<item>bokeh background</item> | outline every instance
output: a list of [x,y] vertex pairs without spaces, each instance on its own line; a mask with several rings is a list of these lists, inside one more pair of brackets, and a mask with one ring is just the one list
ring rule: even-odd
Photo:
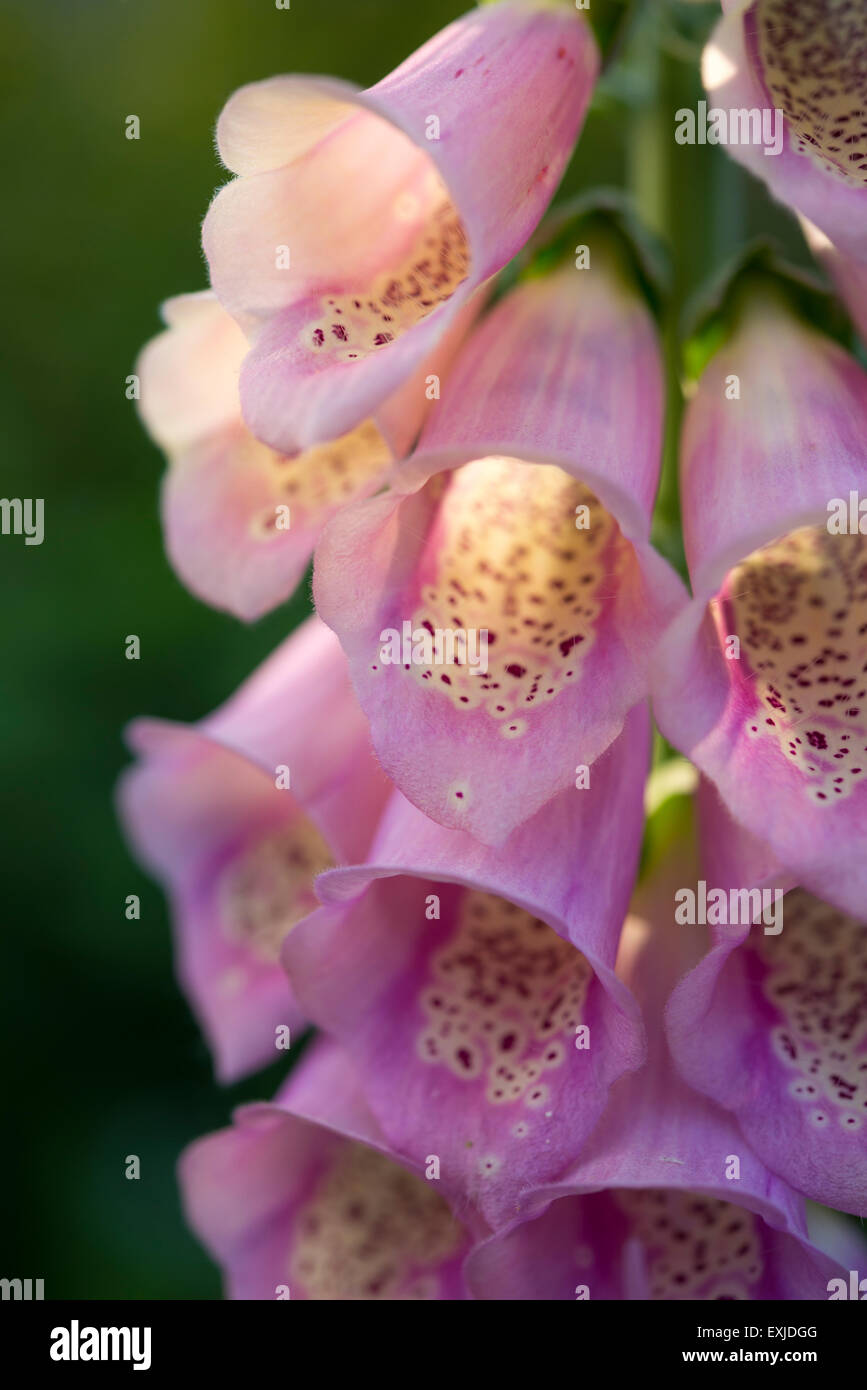
[[[164,559],[156,509],[162,459],[145,437],[124,387],[140,346],[157,330],[160,301],[207,283],[198,227],[215,189],[226,179],[214,152],[213,129],[221,105],[237,85],[284,71],[330,72],[368,86],[466,7],[464,0],[293,0],[289,10],[258,0],[3,0],[0,33],[6,71],[0,94],[7,208],[2,222],[6,363],[2,378],[2,495],[45,498],[45,543],[25,548],[22,537],[0,536],[3,602],[1,707],[3,792],[4,1124],[0,1276],[45,1278],[46,1298],[214,1298],[221,1292],[218,1274],[183,1225],[174,1178],[176,1157],[189,1139],[225,1123],[234,1104],[274,1093],[282,1064],[236,1087],[221,1089],[173,975],[170,928],[162,895],[130,859],[114,819],[113,787],[125,760],[122,727],[140,712],[194,721],[220,701],[309,610],[307,582],[289,604],[252,627],[213,612],[184,592]],[[755,231],[772,231],[796,259],[806,259],[794,222],[717,149],[674,144],[674,109],[700,99],[697,58],[718,6],[645,0],[595,98],[563,192],[603,185],[628,187],[672,252],[675,313],[698,285]],[[613,29],[625,8],[619,0],[594,0],[594,13]],[[123,902],[130,892],[142,896],[141,921],[126,921]],[[124,1178],[127,1154],[141,1156],[141,1180]],[[125,660],[125,637],[140,636],[141,660]],[[125,139],[125,117],[140,116],[141,140]]]

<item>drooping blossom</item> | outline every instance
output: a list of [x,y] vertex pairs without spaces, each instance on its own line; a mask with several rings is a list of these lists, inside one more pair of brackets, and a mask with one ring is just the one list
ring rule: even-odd
[[681,481],[685,542],[694,599],[663,639],[657,657],[655,711],[662,732],[713,782],[737,823],[762,840],[801,886],[853,916],[863,915],[867,878],[867,539],[859,530],[859,496],[867,496],[867,375],[853,358],[794,314],[778,290],[754,279],[742,287],[730,338],[711,359],[688,406],[681,447]]
[[473,293],[521,249],[547,206],[560,180],[581,126],[598,68],[598,52],[590,27],[579,11],[540,0],[508,0],[468,13],[433,38],[378,84],[366,91],[333,78],[283,76],[245,86],[230,98],[217,125],[220,158],[237,177],[218,193],[205,220],[203,239],[214,290],[254,343],[240,377],[244,416],[256,437],[291,455],[357,428],[420,366]]
[[642,1031],[633,1000],[614,975],[614,960],[637,864],[649,746],[647,708],[633,710],[619,737],[594,768],[590,788],[566,790],[514,834],[503,851],[488,850],[466,834],[438,827],[395,792],[365,864],[322,874],[316,885],[324,905],[287,938],[282,958],[307,1016],[352,1051],[363,1092],[393,1148],[420,1163],[433,1153],[464,1195],[495,1226],[521,1212],[535,1183],[555,1177],[572,1161],[603,1112],[610,1084],[643,1060]]
[[628,711],[646,696],[650,658],[660,634],[685,597],[680,581],[647,541],[660,461],[663,400],[659,352],[652,316],[621,264],[601,240],[592,246],[591,269],[570,268],[521,284],[482,320],[457,358],[443,398],[428,419],[417,450],[395,474],[389,491],[345,508],[326,528],[315,558],[314,588],[317,610],[341,638],[379,758],[399,789],[430,818],[495,846],[575,780],[576,765],[589,766],[616,739]]
[[541,1184],[531,1197],[530,1218],[492,1236],[471,1254],[466,1270],[468,1284],[476,1298],[544,1300],[827,1300],[831,1280],[849,1276],[839,1257],[851,1247],[838,1231],[833,1234],[833,1256],[810,1241],[803,1199],[761,1162],[727,1113],[685,1085],[674,1073],[663,1035],[661,1017],[665,997],[684,962],[701,950],[700,938],[682,935],[697,929],[673,924],[673,891],[687,869],[690,855],[677,851],[644,891],[644,899],[624,930],[617,971],[639,1000],[648,1024],[648,1063],[614,1087],[604,1118],[570,1171],[557,1182]]
[[867,11],[860,0],[723,0],[724,13],[705,49],[702,66],[704,83],[714,108],[739,113],[781,112],[783,143],[779,153],[766,153],[766,143],[756,138],[729,142],[727,152],[765,182],[774,196],[815,223],[841,252],[867,266],[867,66],[864,57],[867,34]]
[[170,460],[161,495],[166,550],[181,580],[199,597],[242,618],[255,619],[289,596],[302,578],[323,524],[348,500],[376,489],[388,468],[411,447],[432,394],[428,381],[440,381],[455,347],[475,312],[475,300],[459,315],[427,361],[369,418],[348,433],[290,457],[259,443],[242,421],[238,373],[249,346],[240,328],[210,291],[171,298],[162,308],[168,327],[145,347],[138,364],[143,420]]
[[[700,795],[702,838],[706,851],[703,873],[709,888],[754,895],[755,911],[737,926],[722,922],[711,926],[712,949],[677,986],[667,1010],[668,1036],[675,1062],[687,1082],[733,1112],[747,1140],[769,1168],[817,1202],[867,1216],[867,926],[859,922],[791,883],[791,877],[774,864],[766,849],[733,822],[713,789],[704,783]],[[770,914],[771,892],[781,895],[779,910]],[[755,890],[766,892],[764,914]]]
[[429,1164],[414,1165],[393,1154],[361,1099],[350,1059],[339,1048],[323,1039],[306,1054],[272,1103],[249,1104],[236,1110],[232,1127],[197,1140],[183,1153],[178,1170],[188,1222],[223,1270],[227,1296],[233,1299],[358,1301],[459,1300],[467,1297],[461,1269],[474,1237],[485,1228],[476,1215],[465,1210],[456,1216],[449,1202],[450,1183]]
[[312,885],[316,874],[335,863],[359,861],[365,854],[389,787],[370,753],[366,724],[352,696],[344,659],[334,636],[314,618],[283,643],[225,705],[193,727],[151,719],[135,721],[127,735],[139,762],[122,779],[119,795],[121,817],[136,855],[168,889],[175,926],[177,968],[181,984],[211,1046],[218,1078],[226,1083],[277,1058],[277,1028],[295,1029],[303,1020],[278,961],[284,935],[317,904]]

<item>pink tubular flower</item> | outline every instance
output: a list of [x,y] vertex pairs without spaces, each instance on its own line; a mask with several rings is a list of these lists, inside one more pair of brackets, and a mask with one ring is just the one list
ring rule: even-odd
[[193,1143],[180,1159],[179,1174],[188,1222],[225,1272],[227,1297],[244,1300],[458,1300],[466,1297],[461,1265],[481,1222],[466,1210],[458,1221],[448,1201],[450,1184],[427,1164],[413,1165],[394,1156],[358,1096],[358,1087],[346,1055],[332,1043],[317,1042],[272,1103],[246,1105],[235,1112],[234,1126]]
[[683,873],[683,855],[653,884],[647,913],[627,921],[617,969],[641,1003],[650,1031],[648,1065],[616,1086],[603,1119],[573,1168],[556,1182],[540,1186],[533,1195],[528,1219],[486,1240],[471,1254],[465,1272],[474,1297],[488,1299],[589,1300],[812,1300],[828,1298],[830,1279],[849,1276],[843,1266],[809,1241],[803,1200],[757,1158],[729,1116],[676,1078],[666,1050],[660,1021],[665,994],[692,945],[676,934],[696,929],[673,926],[670,891]]
[[764,842],[803,887],[854,916],[863,916],[867,877],[867,540],[858,528],[859,489],[867,495],[867,375],[847,353],[795,317],[775,290],[745,285],[732,335],[707,366],[687,411],[681,453],[684,530],[694,600],[662,640],[657,661],[655,711],[661,730],[713,782],[736,821]]
[[725,13],[711,37],[703,57],[703,79],[714,108],[739,113],[780,111],[783,144],[774,154],[766,151],[773,147],[756,139],[728,143],[729,153],[767,184],[773,195],[812,220],[841,251],[867,265],[867,78],[863,59],[867,28],[867,10],[856,0],[841,5],[834,0],[722,0]]
[[459,315],[432,355],[372,417],[347,434],[289,458],[257,441],[242,420],[238,377],[248,344],[241,330],[210,292],[175,297],[162,307],[168,328],[145,347],[137,367],[141,383],[141,414],[151,434],[168,454],[170,465],[163,487],[162,508],[168,555],[181,579],[197,596],[246,620],[256,618],[289,596],[300,582],[323,524],[346,501],[375,489],[387,468],[411,446],[428,403],[425,382],[429,374],[440,376],[476,308],[475,300]]
[[456,361],[445,395],[428,420],[416,453],[396,472],[390,491],[347,507],[326,528],[315,558],[314,591],[319,614],[339,634],[380,761],[403,793],[429,817],[495,846],[576,779],[576,765],[590,766],[618,735],[628,710],[647,696],[650,655],[662,630],[684,599],[680,581],[647,542],[660,459],[662,388],[657,339],[646,304],[603,251],[594,247],[592,270],[563,270],[515,289],[480,323]]
[[634,877],[642,824],[642,796],[649,751],[647,710],[633,711],[621,735],[593,770],[592,788],[564,792],[512,837],[504,853],[487,850],[465,834],[437,827],[396,792],[365,865],[324,874],[316,885],[325,906],[287,937],[282,958],[306,1014],[352,1050],[366,1098],[391,1144],[418,1163],[433,1153],[464,1196],[495,1227],[521,1211],[534,1183],[556,1176],[572,1161],[602,1113],[610,1084],[642,1061],[642,1030],[632,999],[613,974],[618,939]]
[[275,1028],[297,1026],[302,1020],[278,961],[282,940],[296,922],[315,907],[314,875],[335,863],[363,858],[387,792],[387,784],[369,752],[366,724],[352,697],[344,661],[334,636],[314,618],[283,644],[225,705],[194,728],[145,719],[132,724],[128,740],[142,762],[124,775],[120,789],[120,811],[134,851],[169,891],[176,927],[179,978],[212,1048],[218,1077],[226,1083],[277,1057]]
[[[773,864],[766,851],[733,823],[712,788],[701,789],[702,837],[709,850],[704,871],[708,889],[721,888],[730,902],[732,892],[750,892],[758,910],[739,927],[714,925],[711,951],[677,986],[667,1010],[669,1041],[678,1069],[689,1083],[733,1112],[750,1144],[769,1167],[815,1201],[867,1216],[867,927],[799,888],[790,889],[790,877]],[[759,915],[757,890],[764,890],[764,915]]]
[[255,344],[241,375],[244,415],[255,436],[290,454],[355,429],[421,365],[471,294],[520,250],[551,200],[576,140],[598,69],[598,52],[589,26],[579,13],[533,0],[506,0],[498,5],[472,11],[433,38],[380,83],[364,92],[343,81],[309,76],[279,77],[242,88],[230,99],[218,122],[217,139],[222,160],[238,177],[218,193],[205,220],[203,240],[215,292]]

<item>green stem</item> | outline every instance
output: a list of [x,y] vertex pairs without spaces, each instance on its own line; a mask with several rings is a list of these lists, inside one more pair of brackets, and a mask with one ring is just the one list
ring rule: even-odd
[[683,405],[678,337],[679,306],[681,298],[679,278],[685,209],[674,209],[674,183],[673,152],[678,148],[674,141],[674,113],[678,105],[680,65],[663,47],[664,6],[658,3],[646,7],[636,28],[635,38],[649,85],[646,99],[633,116],[629,147],[628,182],[641,217],[671,249],[676,277],[671,298],[664,310],[661,328],[666,384],[666,424],[659,492],[654,516],[653,539],[661,551],[684,573],[678,482],[678,444]]

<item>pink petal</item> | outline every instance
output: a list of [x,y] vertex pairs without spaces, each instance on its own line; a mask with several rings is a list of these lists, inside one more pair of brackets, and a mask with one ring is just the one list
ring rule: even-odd
[[[219,1079],[229,1081],[275,1058],[276,1027],[286,1024],[294,1031],[302,1018],[277,959],[284,934],[315,905],[313,878],[327,864],[364,855],[388,787],[369,755],[365,723],[352,698],[338,645],[315,619],[290,638],[228,704],[196,728],[139,720],[130,730],[130,742],[142,761],[122,778],[119,808],[134,851],[169,892],[176,927],[177,961],[181,983],[213,1050]],[[291,789],[279,789],[274,778],[279,767],[288,766]]]
[[867,263],[867,135],[863,121],[864,79],[859,57],[864,41],[864,17],[854,6],[787,9],[785,26],[772,0],[724,4],[725,13],[711,36],[703,57],[703,77],[711,107],[726,110],[768,110],[775,107],[783,112],[784,145],[778,154],[767,154],[760,143],[728,144],[729,153],[766,183],[774,196],[811,219],[843,252]]
[[157,444],[174,456],[240,423],[238,374],[249,344],[241,331],[210,291],[177,296],[163,303],[162,312],[167,327],[144,347],[135,368],[141,384],[140,410],[145,425]]
[[572,1161],[601,1115],[611,1083],[642,1060],[641,1032],[631,1000],[613,974],[612,964],[636,865],[648,748],[646,712],[636,710],[623,733],[594,770],[593,790],[565,792],[513,836],[503,852],[488,851],[464,834],[436,826],[395,793],[366,866],[323,874],[316,887],[326,905],[288,937],[283,960],[306,1012],[352,1050],[370,1106],[395,1148],[418,1162],[436,1154],[444,1173],[493,1225],[510,1220],[536,1182],[556,1176]]
[[[863,926],[797,888],[787,893],[770,922],[765,918],[739,929],[714,927],[712,950],[678,983],[667,1012],[669,1044],[680,1072],[690,1084],[734,1113],[749,1143],[770,1168],[816,1201],[861,1215],[867,1211],[867,1016],[858,1021],[858,1001],[867,997],[867,934]],[[733,823],[711,789],[704,787],[701,811],[707,889],[790,888],[790,879],[769,859],[766,848]]]
[[[702,857],[702,872],[709,886],[722,887],[726,892],[733,888],[778,889],[784,893],[797,885],[797,878],[776,860],[767,842],[752,835],[733,819],[722,801],[716,788],[706,779],[700,779],[696,800]],[[731,932],[727,932],[724,939],[730,939]]]
[[[646,697],[650,657],[662,630],[684,599],[681,583],[646,541],[659,464],[662,396],[658,350],[649,314],[636,298],[602,267],[585,276],[573,270],[522,287],[504,299],[469,339],[449,379],[446,394],[426,427],[417,453],[397,471],[390,491],[345,509],[327,528],[317,550],[314,589],[318,611],[340,636],[382,765],[399,787],[429,817],[495,845],[575,780],[578,763],[589,767],[617,736],[629,709]],[[403,632],[488,633],[490,670],[472,675],[467,661],[388,660],[387,634]]]
[[629,280],[604,239],[595,237],[587,231],[592,267],[580,272],[569,264],[543,277],[522,282],[483,318],[460,354],[440,407],[427,419],[417,453],[404,472],[418,479],[455,461],[517,448],[529,458],[546,457],[589,485],[631,539],[647,538],[659,475],[664,405],[664,386],[657,327],[643,297]]
[[[319,1044],[308,1054],[272,1104],[247,1105],[236,1112],[234,1126],[196,1141],[182,1156],[179,1173],[188,1222],[224,1269],[229,1297],[246,1300],[301,1299],[350,1300],[465,1299],[461,1268],[471,1237],[451,1213],[439,1182],[425,1180],[418,1169],[395,1159],[357,1098],[353,1071],[347,1057],[331,1044]],[[328,1113],[323,1120],[307,1117],[312,1103]]]
[[844,254],[815,226],[806,219],[802,218],[802,229],[813,253],[820,261],[830,276],[838,294],[845,304],[863,342],[867,343],[867,263],[862,263]]
[[[229,102],[217,129],[222,158],[241,175],[218,194],[205,221],[204,242],[215,291],[256,343],[241,377],[245,416],[254,433],[277,449],[293,452],[352,429],[416,370],[472,292],[511,259],[533,231],[559,181],[580,127],[599,64],[591,30],[580,14],[515,2],[473,11],[436,36],[381,83],[364,93],[329,79],[280,77],[239,90]],[[290,266],[282,269],[276,248],[289,247]]]
[[246,620],[254,620],[291,596],[302,579],[323,526],[347,499],[375,490],[392,461],[392,453],[373,421],[368,421],[350,434],[289,460],[258,442],[240,422],[188,451],[169,468],[163,484],[162,509],[167,552],[178,575],[193,594]]
[[[180,983],[213,1052],[218,1079],[227,1083],[275,1058],[276,1027],[286,1024],[294,1033],[303,1018],[277,963],[281,931],[314,906],[311,882],[280,885],[264,858],[276,859],[279,847],[313,845],[315,832],[303,814],[280,793],[262,771],[189,729],[140,720],[129,732],[134,740],[148,742],[147,761],[124,776],[119,797],[122,816],[134,853],[167,888],[176,929],[176,966]],[[273,926],[257,928],[250,909],[243,911],[242,902],[251,900],[257,878],[261,881],[256,902],[280,904],[280,916]],[[314,873],[322,860],[314,859]]]
[[481,1245],[468,1259],[467,1278],[475,1297],[489,1299],[805,1299],[826,1298],[828,1279],[842,1274],[840,1265],[809,1243],[801,1199],[761,1164],[726,1113],[688,1089],[673,1072],[659,1024],[665,993],[696,946],[671,919],[672,890],[688,870],[689,857],[678,847],[644,894],[641,916],[628,920],[617,969],[639,999],[650,1029],[648,1066],[624,1078],[614,1089],[604,1118],[570,1172],[556,1182],[539,1185],[528,1208],[535,1219],[518,1222]]
[[170,464],[163,487],[163,518],[167,552],[184,585],[207,602],[252,620],[289,597],[302,579],[323,525],[349,500],[376,490],[389,466],[411,446],[432,397],[430,382],[446,376],[453,354],[481,305],[481,291],[459,314],[434,351],[377,412],[349,433],[289,458],[258,442],[242,422],[237,376],[248,345],[238,326],[211,294],[183,296],[167,302],[163,311],[171,327],[146,346],[139,363],[142,415],[155,440],[167,450]]
[[[861,575],[865,542],[861,534],[833,535],[828,529],[831,502],[867,488],[867,375],[841,348],[805,326],[772,297],[753,295],[731,340],[711,361],[688,408],[682,444],[682,482],[685,540],[695,600],[674,622],[658,650],[655,709],[660,728],[713,782],[736,821],[766,844],[802,885],[856,916],[867,892],[867,862],[862,851],[867,824],[867,702],[865,622],[867,610]],[[736,374],[742,383],[742,400],[726,400],[726,381]],[[740,644],[737,660],[725,655],[733,636]]]
[[[674,1164],[665,1173],[630,1182],[624,1179],[593,1190],[594,1178],[576,1179],[575,1190],[556,1197],[541,1215],[481,1244],[467,1261],[466,1278],[473,1297],[483,1300],[664,1300],[827,1300],[830,1280],[842,1277],[849,1288],[848,1267],[790,1229],[773,1195],[738,1199],[714,1186],[684,1188],[671,1174]],[[716,1269],[708,1276],[704,1256],[710,1246]]]

